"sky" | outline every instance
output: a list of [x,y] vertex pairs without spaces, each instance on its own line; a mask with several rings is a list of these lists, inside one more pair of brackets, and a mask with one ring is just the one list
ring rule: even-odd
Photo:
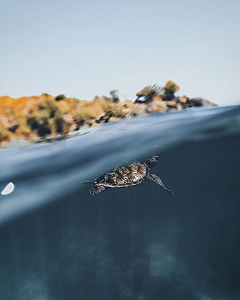
[[221,105],[240,104],[240,0],[204,0],[200,1],[178,0],[167,1],[155,0],[122,1],[73,0],[1,0],[0,39],[0,96],[7,95],[14,97],[37,95],[48,93],[52,95],[64,94],[68,97],[91,100],[97,95],[109,95],[110,90],[118,88],[121,99],[134,99],[137,92],[147,85],[157,84],[161,87],[169,80],[176,82],[181,88],[179,95],[186,95],[190,97],[202,97]]

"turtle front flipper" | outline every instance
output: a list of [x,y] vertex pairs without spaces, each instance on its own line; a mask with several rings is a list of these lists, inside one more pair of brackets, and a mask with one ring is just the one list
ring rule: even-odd
[[90,189],[90,194],[93,195],[97,195],[106,190],[107,188],[107,187],[100,185],[94,184],[96,185],[93,185]]
[[162,181],[158,176],[154,174],[151,174],[146,178],[155,182],[161,186],[171,194],[174,195],[173,191],[172,193],[169,189],[167,189]]
[[158,161],[158,156],[152,156],[151,158],[147,160],[145,164],[146,166],[147,171],[150,172],[151,169],[155,166]]

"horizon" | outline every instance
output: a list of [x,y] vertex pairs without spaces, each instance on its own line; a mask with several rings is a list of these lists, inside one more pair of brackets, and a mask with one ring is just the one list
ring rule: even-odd
[[117,1],[113,3],[105,0],[100,3],[95,0],[86,2],[74,0],[66,1],[37,1],[23,0],[19,3],[13,0],[4,2],[2,6],[3,16],[0,21],[2,32],[2,45],[0,59],[2,70],[0,77],[1,86],[0,95],[17,98],[45,93],[56,96],[60,94],[81,99],[91,100],[96,96],[109,95],[110,90],[117,89],[121,99],[135,99],[135,94],[145,86],[156,84],[162,87],[170,79],[181,87],[177,95],[185,95],[192,98],[199,97],[209,100],[219,105],[240,104],[240,86],[238,80],[240,73],[240,42],[237,38],[240,34],[240,25],[238,13],[240,8],[240,2],[232,0],[227,2],[203,1],[194,3],[188,0],[166,2],[150,1]]

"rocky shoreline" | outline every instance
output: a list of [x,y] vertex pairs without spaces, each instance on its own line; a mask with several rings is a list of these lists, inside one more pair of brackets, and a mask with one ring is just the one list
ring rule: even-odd
[[47,94],[42,94],[41,96],[23,97],[15,99],[8,96],[0,97],[0,144],[1,146],[11,141],[20,140],[37,141],[48,138],[52,138],[70,132],[118,120],[128,117],[142,115],[157,112],[165,112],[200,106],[216,106],[215,104],[207,100],[200,98],[190,98],[186,96],[174,96],[180,90],[179,86],[169,80],[164,87],[160,88],[155,85],[146,87],[136,94],[137,97],[135,101],[128,100],[120,101],[116,90],[110,92],[110,97],[103,96],[101,97],[96,96],[92,101],[81,100],[74,98],[68,98],[62,94],[55,97]]

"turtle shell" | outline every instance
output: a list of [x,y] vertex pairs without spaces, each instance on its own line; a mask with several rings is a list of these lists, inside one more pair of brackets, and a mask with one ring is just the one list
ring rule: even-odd
[[106,187],[126,187],[136,185],[141,183],[146,179],[147,175],[147,167],[145,163],[137,162],[133,162],[135,163],[128,164],[124,166],[116,168],[112,171],[106,173],[100,177],[96,180],[96,184],[105,186]]

